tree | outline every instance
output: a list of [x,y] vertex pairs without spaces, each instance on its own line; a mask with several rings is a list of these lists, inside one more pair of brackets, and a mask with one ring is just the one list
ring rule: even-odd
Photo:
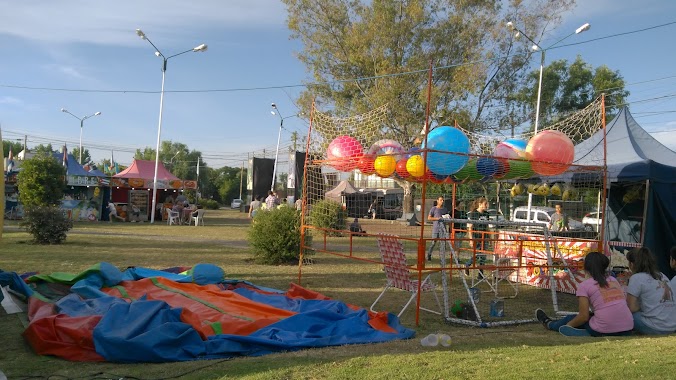
[[51,155],[54,151],[53,147],[52,146],[50,142],[49,144],[45,145],[41,144],[32,149],[33,153],[38,154],[46,154]]
[[18,153],[23,150],[23,143],[19,142],[16,142],[8,140],[3,140],[2,142],[3,146],[3,150],[2,150],[4,157],[9,157],[10,148],[13,153],[14,157],[16,157],[17,153]]
[[[619,71],[613,71],[605,65],[594,68],[579,56],[569,65],[567,60],[556,60],[544,68],[543,73],[540,110],[540,117],[543,124],[555,122],[558,115],[564,115],[584,108],[603,93],[606,93],[606,119],[610,120],[625,103],[625,99],[629,96],[629,92],[625,88],[625,82]],[[530,73],[526,82],[515,98],[525,112],[534,115],[536,107],[539,76],[539,69]]]
[[67,238],[66,232],[72,227],[72,221],[64,216],[63,212],[57,205],[62,198],[65,185],[66,169],[52,155],[41,152],[32,158],[24,161],[18,176],[19,198],[26,211],[25,216],[21,223],[33,237],[34,241],[41,244],[59,244]]
[[[83,148],[82,157],[82,162],[78,162],[82,165],[88,164],[92,162],[91,156],[89,151],[85,148]],[[79,152],[79,147],[76,147],[72,149],[70,153],[75,157],[75,159],[79,161],[80,157]]]
[[[199,159],[201,168],[207,165],[202,158],[201,152],[194,150],[190,151],[186,144],[170,141],[162,141],[160,149],[159,159],[172,174],[184,180],[195,180],[197,177],[197,164]],[[142,150],[137,148],[134,158],[155,161],[155,150],[149,147],[147,147]]]
[[47,155],[40,153],[30,159],[23,161],[22,168],[18,175],[19,198],[24,207],[43,206],[50,206],[58,204],[62,198],[65,185],[66,170],[61,163],[54,159],[51,155]]
[[[399,1],[379,0],[367,1],[351,0],[283,0],[288,9],[288,25],[293,34],[305,46],[298,56],[312,74],[316,82],[300,95],[299,104],[308,111],[312,99],[319,101],[336,116],[356,115],[385,104],[389,106],[389,118],[376,138],[393,138],[409,149],[425,122],[428,92],[426,68],[431,64],[438,68],[434,71],[430,96],[430,125],[452,124],[455,119],[468,130],[498,129],[514,119],[516,110],[503,107],[495,107],[515,91],[526,72],[526,63],[531,54],[523,40],[517,45],[501,21],[518,14],[519,20],[533,30],[545,32],[545,27],[557,25],[562,11],[571,7],[574,1],[568,0],[522,2],[516,1],[505,4],[487,1],[438,0]],[[411,183],[397,180],[405,192],[405,212],[412,211]]]

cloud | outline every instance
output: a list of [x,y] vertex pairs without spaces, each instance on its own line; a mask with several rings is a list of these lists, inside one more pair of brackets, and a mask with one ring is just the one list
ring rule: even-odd
[[24,104],[23,101],[18,98],[13,97],[9,96],[3,96],[1,97],[0,98],[0,105],[21,106]]
[[66,66],[54,64],[50,64],[45,66],[47,70],[55,72],[58,74],[62,74],[68,77],[78,79],[85,79],[86,77],[75,68],[71,66]]
[[39,2],[31,1],[0,0],[0,35],[9,35],[30,40],[52,43],[92,43],[112,45],[131,45],[137,42],[131,36],[136,28],[141,28],[155,36],[165,39],[177,38],[192,31],[216,27],[222,30],[233,28],[247,28],[252,29],[270,26],[282,26],[287,15],[282,2],[267,0],[202,0],[198,2],[192,2],[181,0],[146,0],[142,1],[128,0],[105,1],[71,0]]

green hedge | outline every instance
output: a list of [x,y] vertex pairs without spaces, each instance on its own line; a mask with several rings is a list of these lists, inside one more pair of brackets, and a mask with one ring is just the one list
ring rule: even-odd
[[[248,241],[253,250],[255,261],[262,264],[270,264],[274,265],[283,264],[298,263],[300,252],[301,241],[300,230],[300,213],[293,208],[289,207],[282,207],[267,211],[259,210],[256,214],[248,234]],[[310,244],[311,238],[306,234],[306,247]],[[306,255],[310,252],[306,251]]]
[[[347,212],[343,209],[342,204],[331,200],[322,200],[313,204],[309,216],[310,224],[315,227],[336,230],[346,230],[346,225]],[[337,232],[331,233],[329,235],[341,235]]]
[[33,236],[33,242],[40,244],[59,244],[65,241],[67,231],[71,229],[73,225],[72,221],[66,218],[63,212],[60,208],[53,206],[45,206],[41,207],[33,207],[26,209],[24,217],[20,225],[26,228],[29,233]]

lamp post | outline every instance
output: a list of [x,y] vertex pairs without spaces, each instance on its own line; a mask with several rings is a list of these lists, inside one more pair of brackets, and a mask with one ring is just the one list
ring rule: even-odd
[[536,104],[536,108],[534,132],[537,133],[538,131],[541,100],[541,96],[543,75],[545,58],[545,52],[574,34],[579,34],[590,29],[590,24],[586,23],[579,27],[572,33],[562,38],[547,48],[543,48],[525,33],[514,26],[514,25],[511,21],[506,23],[506,27],[511,31],[515,32],[514,37],[517,38],[522,35],[532,43],[533,43],[532,50],[541,52],[540,68],[539,73],[538,88]]
[[156,50],[155,55],[163,59],[160,104],[158,127],[156,147],[155,170],[154,168],[153,189],[152,206],[151,219],[151,223],[154,223],[155,217],[155,212],[157,196],[157,179],[159,159],[160,142],[161,136],[162,121],[163,105],[165,80],[167,65],[169,59],[189,52],[203,52],[207,50],[207,44],[201,44],[193,48],[167,57],[161,53],[161,52],[147,37],[141,29],[136,29],[136,33],[140,38],[149,42]]
[[272,103],[271,106],[275,110],[271,110],[271,115],[278,115],[280,119],[280,123],[278,135],[277,148],[276,146],[275,160],[273,168],[273,174],[272,178],[271,191],[274,191],[276,180],[276,175],[277,165],[281,136],[281,132],[283,128],[283,124],[284,120],[289,118],[302,116],[299,114],[291,115],[283,118],[277,107],[275,103]]
[[82,134],[84,122],[87,119],[92,117],[101,115],[101,112],[95,112],[94,114],[87,116],[81,118],[68,111],[67,109],[63,108],[61,108],[61,112],[63,112],[69,114],[80,121],[80,128],[79,149],[79,162],[81,166],[82,164]]
[[[513,22],[509,21],[505,25],[510,31],[515,32],[514,37],[517,38],[522,35],[534,45],[530,48],[534,51],[540,51],[541,55],[539,75],[535,118],[534,133],[538,133],[541,98],[543,75],[546,51],[563,41],[574,34],[579,34],[590,29],[590,24],[586,23],[579,27],[574,32],[567,35],[545,49],[543,48],[525,33],[513,25]],[[531,222],[532,193],[528,193],[527,214],[527,221]]]

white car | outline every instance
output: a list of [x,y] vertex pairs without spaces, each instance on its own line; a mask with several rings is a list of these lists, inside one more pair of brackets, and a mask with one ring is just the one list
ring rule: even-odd
[[241,199],[233,199],[231,203],[231,207],[232,209],[236,209],[240,208],[243,203],[243,200]]
[[[531,206],[531,222],[542,224],[549,225],[552,215],[556,212],[554,208],[550,207],[536,206]],[[514,211],[512,217],[512,221],[521,222],[527,222],[527,206],[519,206]],[[581,222],[569,217],[568,220],[568,227],[570,231],[580,231],[585,230],[585,225]]]
[[599,231],[600,226],[603,222],[603,212],[590,212],[585,215],[582,220],[584,227],[585,231]]

